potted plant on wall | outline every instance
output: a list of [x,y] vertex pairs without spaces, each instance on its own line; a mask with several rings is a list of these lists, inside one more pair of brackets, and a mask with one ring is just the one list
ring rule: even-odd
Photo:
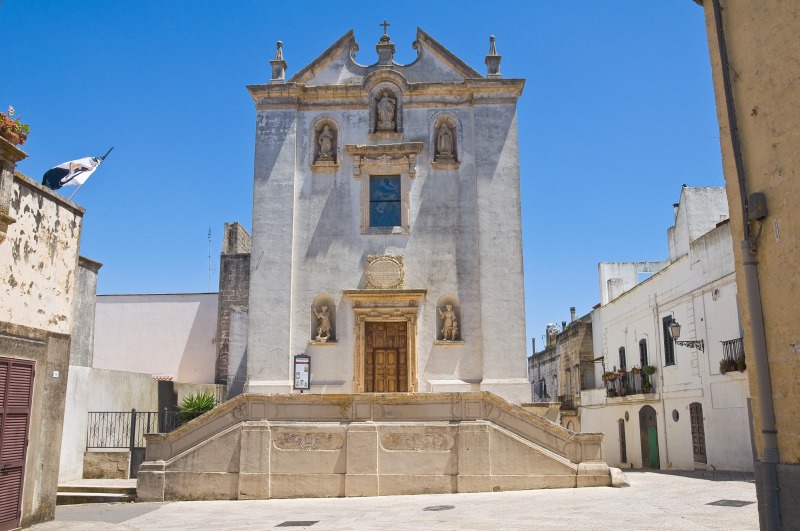
[[642,376],[641,376],[643,391],[646,395],[653,391],[652,390],[652,384],[650,378],[656,371],[655,367],[651,365],[644,365],[642,368]]
[[24,145],[30,131],[29,125],[21,123],[19,119],[12,119],[13,113],[12,108],[9,108],[9,112],[8,114],[0,112],[0,135],[14,145]]
[[633,366],[630,371],[631,373],[635,375],[640,373],[640,368],[637,366]]
[[602,381],[607,382],[613,381],[617,378],[617,374],[611,371],[605,371],[602,376]]
[[641,378],[642,386],[642,390],[644,394],[648,394],[652,392],[652,385],[647,374],[642,374]]
[[744,372],[746,369],[746,363],[744,351],[737,356],[736,363],[737,368],[739,372]]

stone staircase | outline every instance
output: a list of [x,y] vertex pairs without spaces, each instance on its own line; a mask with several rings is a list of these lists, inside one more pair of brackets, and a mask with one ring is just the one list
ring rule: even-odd
[[602,456],[602,434],[575,433],[487,392],[445,393],[241,395],[167,434],[148,434],[145,460],[138,472],[138,500],[145,501],[371,496],[605,486],[611,485],[610,471]]
[[136,479],[124,480],[104,480],[100,479],[90,480],[83,479],[59,484],[57,491],[57,505],[122,502],[134,502],[137,497]]

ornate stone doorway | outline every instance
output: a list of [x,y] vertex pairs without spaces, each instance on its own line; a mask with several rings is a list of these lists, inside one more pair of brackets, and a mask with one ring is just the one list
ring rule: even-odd
[[374,392],[379,393],[390,392],[418,392],[416,340],[419,307],[417,302],[425,296],[425,290],[353,290],[344,292],[353,301],[355,346],[354,353],[353,393]]
[[367,322],[365,325],[364,392],[408,392],[408,360],[407,337],[407,322]]

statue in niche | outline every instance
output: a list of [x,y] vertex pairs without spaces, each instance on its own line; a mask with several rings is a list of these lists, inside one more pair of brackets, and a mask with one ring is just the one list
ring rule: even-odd
[[441,308],[438,308],[439,314],[443,321],[442,334],[442,339],[445,341],[455,341],[458,331],[458,326],[455,312],[451,304],[446,304],[444,312]]
[[326,124],[323,129],[319,134],[318,140],[319,148],[319,155],[318,160],[332,160],[333,146],[333,134],[330,129],[330,126]]
[[447,159],[451,160],[454,158],[453,153],[453,137],[449,127],[445,124],[442,124],[439,130],[437,141],[437,153],[438,151],[437,159]]
[[376,112],[378,120],[376,130],[381,131],[395,131],[395,122],[396,100],[392,98],[390,93],[386,90],[378,100],[376,106]]
[[332,335],[331,314],[327,305],[322,305],[321,311],[313,310],[315,315],[319,322],[317,332],[316,341],[323,342],[323,343],[330,339]]

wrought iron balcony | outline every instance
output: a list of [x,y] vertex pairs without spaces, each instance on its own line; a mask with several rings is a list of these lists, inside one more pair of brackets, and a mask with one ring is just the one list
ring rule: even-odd
[[742,337],[730,340],[721,342],[723,347],[723,357],[720,363],[720,372],[723,374],[733,371],[745,372],[746,368],[745,352],[744,351]]

